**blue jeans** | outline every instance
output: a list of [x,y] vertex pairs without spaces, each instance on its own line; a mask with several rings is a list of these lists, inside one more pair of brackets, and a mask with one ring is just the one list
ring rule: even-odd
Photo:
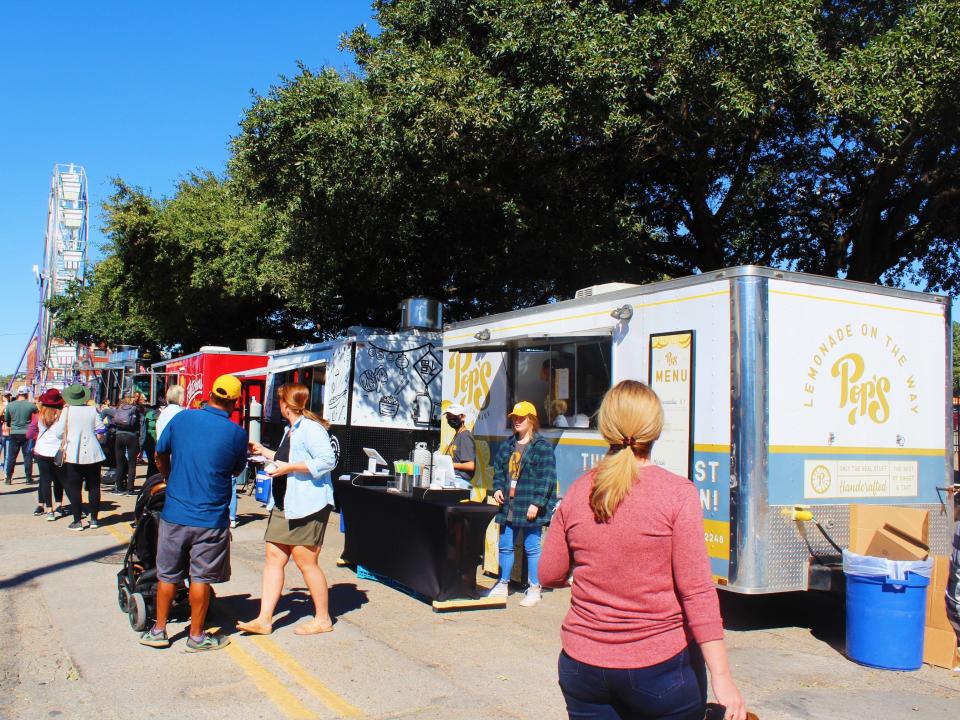
[[24,470],[27,482],[33,482],[33,457],[32,452],[34,441],[27,438],[25,434],[11,434],[7,440],[5,468],[6,478],[9,482],[12,478],[18,454],[22,451],[23,457]]
[[664,662],[646,668],[624,669],[602,668],[577,661],[562,651],[558,661],[559,686],[565,698],[569,719],[612,720],[702,720],[705,714],[707,686],[705,665],[698,646],[691,646]]
[[[541,538],[542,528],[539,526],[522,528],[524,548],[528,563],[528,577],[530,585],[539,585],[538,567],[541,550]],[[499,578],[501,582],[509,582],[514,563],[514,527],[509,524],[505,524],[500,527],[499,556],[500,573]]]

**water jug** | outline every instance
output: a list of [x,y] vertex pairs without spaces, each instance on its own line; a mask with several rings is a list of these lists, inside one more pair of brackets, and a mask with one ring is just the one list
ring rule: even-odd
[[430,467],[432,457],[426,442],[417,442],[415,446],[413,453],[412,461],[420,466],[421,470],[418,487],[428,487],[430,483]]

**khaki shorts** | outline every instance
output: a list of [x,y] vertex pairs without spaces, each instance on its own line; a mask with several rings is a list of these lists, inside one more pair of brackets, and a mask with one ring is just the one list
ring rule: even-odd
[[230,535],[229,528],[205,528],[188,526],[172,523],[160,519],[157,553],[157,576],[160,581],[176,584],[187,578],[192,582],[205,583],[219,583],[228,581],[231,575],[230,554]]

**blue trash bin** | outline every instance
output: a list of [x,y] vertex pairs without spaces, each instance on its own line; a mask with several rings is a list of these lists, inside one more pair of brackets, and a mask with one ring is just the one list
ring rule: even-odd
[[851,660],[875,668],[906,671],[919,669],[922,664],[926,595],[933,561],[895,561],[856,555],[844,550],[844,570],[846,578],[846,652]]

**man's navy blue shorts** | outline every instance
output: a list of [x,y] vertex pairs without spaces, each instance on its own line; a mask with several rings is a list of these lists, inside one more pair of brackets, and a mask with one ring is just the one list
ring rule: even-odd
[[230,556],[230,537],[229,528],[207,528],[187,526],[168,522],[161,518],[157,551],[157,576],[160,581],[177,584],[188,577],[192,582],[205,583],[219,583],[228,581],[231,575]]

